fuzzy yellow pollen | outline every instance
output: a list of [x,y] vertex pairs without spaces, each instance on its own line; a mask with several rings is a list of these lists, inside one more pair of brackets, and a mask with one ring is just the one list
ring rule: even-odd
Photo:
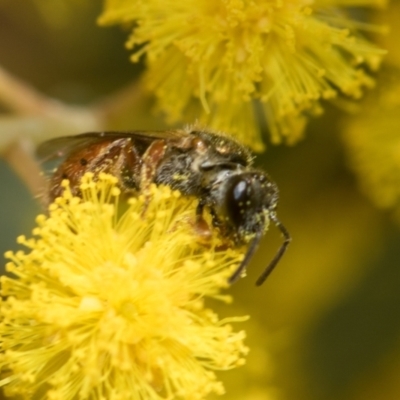
[[138,62],[144,55],[147,65],[146,85],[156,96],[158,109],[167,115],[170,121],[195,119],[213,129],[230,132],[255,150],[262,150],[263,146],[257,121],[260,111],[264,113],[270,129],[273,142],[285,141],[292,143],[300,138],[306,122],[306,114],[319,115],[321,108],[320,101],[328,90],[336,95],[342,93],[357,99],[373,82],[364,70],[377,68],[385,52],[363,37],[361,31],[376,31],[378,27],[353,20],[346,12],[345,7],[381,6],[382,0],[360,0],[356,2],[348,0],[313,1],[301,0],[284,1],[278,0],[196,0],[178,1],[172,0],[139,2],[132,0],[106,0],[104,11],[99,20],[99,24],[130,24],[134,27],[127,44],[133,51],[132,62]]
[[141,196],[122,202],[116,178],[101,173],[95,182],[93,175],[86,174],[81,181],[82,198],[73,197],[66,181],[64,195],[50,206],[48,216],[38,215],[33,239],[21,236],[17,239],[28,251],[6,252],[8,276],[1,276],[0,341],[2,347],[0,384],[7,396],[30,399],[95,400],[131,400],[204,399],[209,393],[223,394],[224,388],[214,371],[234,368],[243,364],[247,349],[243,343],[244,332],[234,332],[230,324],[243,321],[244,317],[221,319],[205,305],[209,297],[230,303],[231,297],[220,292],[227,286],[227,280],[244,255],[235,249],[221,250],[221,240],[215,232],[207,244],[200,243],[192,226],[197,202],[165,187],[151,186],[151,197]]
[[82,297],[81,301],[79,305],[79,309],[83,311],[91,312],[102,311],[104,310],[104,304],[98,299],[99,298],[86,296],[87,297]]
[[400,139],[398,134],[400,127],[399,109],[400,105],[400,85],[398,79],[383,79],[379,90],[365,102],[362,112],[352,118],[343,129],[343,139],[346,145],[350,164],[358,176],[360,186],[363,191],[374,203],[378,208],[393,210],[397,221],[400,221],[400,188],[398,184],[400,177]]

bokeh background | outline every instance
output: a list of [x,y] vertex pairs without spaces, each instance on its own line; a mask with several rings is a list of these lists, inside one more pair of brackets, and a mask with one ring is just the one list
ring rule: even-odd
[[[258,156],[256,163],[270,173],[280,188],[279,216],[292,235],[294,241],[277,269],[261,288],[254,287],[255,279],[274,254],[281,241],[279,231],[271,227],[248,271],[248,276],[230,288],[235,300],[231,306],[214,305],[222,315],[250,315],[251,319],[240,327],[247,330],[247,343],[251,349],[246,365],[236,370],[219,374],[227,387],[226,399],[271,400],[400,400],[400,242],[399,219],[396,215],[396,202],[379,204],[379,190],[363,174],[365,164],[369,164],[372,176],[387,160],[383,148],[395,149],[400,155],[400,122],[395,118],[400,112],[399,103],[391,102],[390,118],[379,111],[380,88],[387,84],[392,90],[397,82],[396,28],[391,33],[379,41],[393,51],[379,76],[377,87],[360,106],[359,114],[350,114],[326,105],[324,115],[310,121],[303,141],[292,147],[268,145],[267,152]],[[128,51],[123,47],[128,33],[121,27],[101,28],[95,24],[103,5],[97,1],[30,0],[26,1],[0,0],[0,63],[3,68],[44,94],[69,104],[84,106],[107,98],[112,93],[129,86],[140,74],[143,66],[130,64]],[[5,160],[0,157],[0,253],[19,248],[14,239],[21,234],[29,235],[41,206]],[[106,129],[162,129],[166,127],[163,119],[151,113],[151,98],[138,103],[134,102],[115,118],[108,121]],[[381,22],[399,21],[399,8],[395,2],[387,12],[368,14],[368,18]],[[0,136],[7,137],[7,120],[18,117],[3,106],[0,117]],[[365,132],[374,135],[374,143],[360,144],[351,138],[363,136]],[[396,192],[400,176],[393,173],[391,184]],[[391,167],[400,169],[400,160]],[[385,128],[390,134],[379,134]]]

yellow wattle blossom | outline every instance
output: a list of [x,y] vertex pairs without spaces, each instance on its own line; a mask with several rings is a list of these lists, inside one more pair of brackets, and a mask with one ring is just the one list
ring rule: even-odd
[[9,396],[19,395],[25,399],[155,400],[176,398],[189,399],[202,399],[211,392],[223,393],[222,383],[217,380],[214,370],[224,370],[241,365],[247,349],[243,344],[244,332],[232,332],[230,323],[245,319],[237,317],[222,320],[203,304],[206,297],[229,301],[220,291],[227,286],[227,278],[243,256],[236,250],[218,250],[219,240],[215,236],[206,244],[200,244],[193,231],[192,222],[197,201],[182,196],[166,187],[153,187],[150,204],[143,216],[144,197],[132,198],[127,204],[121,201],[115,178],[103,174],[96,183],[89,173],[82,182],[83,199],[72,197],[67,180],[65,194],[50,206],[50,217],[38,216],[33,239],[20,237],[18,241],[31,250],[27,252],[6,253],[9,276],[2,276],[2,297],[0,332],[2,347],[0,384]]
[[382,5],[380,0],[263,0],[171,1],[106,0],[104,12],[99,20],[100,24],[133,24],[133,31],[127,46],[134,49],[132,60],[136,62],[145,54],[147,66],[146,84],[157,96],[158,106],[172,122],[179,120],[191,121],[195,119],[217,130],[232,132],[245,144],[256,150],[263,150],[263,145],[259,131],[260,112],[266,118],[274,144],[284,140],[290,143],[300,138],[306,122],[304,112],[311,114],[321,113],[321,100],[335,98],[339,93],[359,99],[363,88],[372,86],[374,82],[361,66],[376,69],[384,52],[359,35],[360,30],[375,30],[373,26],[351,20],[339,7]]
[[400,75],[400,71],[390,73],[386,72],[386,83],[383,79],[379,90],[375,91],[368,98],[359,114],[351,118],[343,128],[343,140],[346,145],[351,166],[357,174],[362,191],[380,208],[394,210],[400,222],[400,138],[399,134],[400,128]]

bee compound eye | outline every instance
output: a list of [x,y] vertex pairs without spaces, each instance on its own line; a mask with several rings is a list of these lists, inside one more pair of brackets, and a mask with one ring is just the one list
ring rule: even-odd
[[233,188],[232,195],[232,199],[236,202],[240,202],[245,201],[248,196],[249,189],[248,185],[249,186],[245,180],[240,180]]
[[238,228],[244,225],[248,216],[248,211],[252,206],[252,188],[250,183],[246,180],[242,178],[236,178],[227,194],[226,201],[226,207],[229,217],[230,221]]

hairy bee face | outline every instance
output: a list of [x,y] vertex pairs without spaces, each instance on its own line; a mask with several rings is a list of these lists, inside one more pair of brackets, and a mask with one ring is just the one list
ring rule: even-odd
[[278,191],[276,185],[270,181],[265,174],[257,172],[243,172],[243,173],[233,176],[226,182],[225,207],[227,217],[231,222],[238,235],[239,240],[243,240],[259,231],[263,231],[266,224],[266,218],[268,218],[268,213],[276,208],[278,197]]

